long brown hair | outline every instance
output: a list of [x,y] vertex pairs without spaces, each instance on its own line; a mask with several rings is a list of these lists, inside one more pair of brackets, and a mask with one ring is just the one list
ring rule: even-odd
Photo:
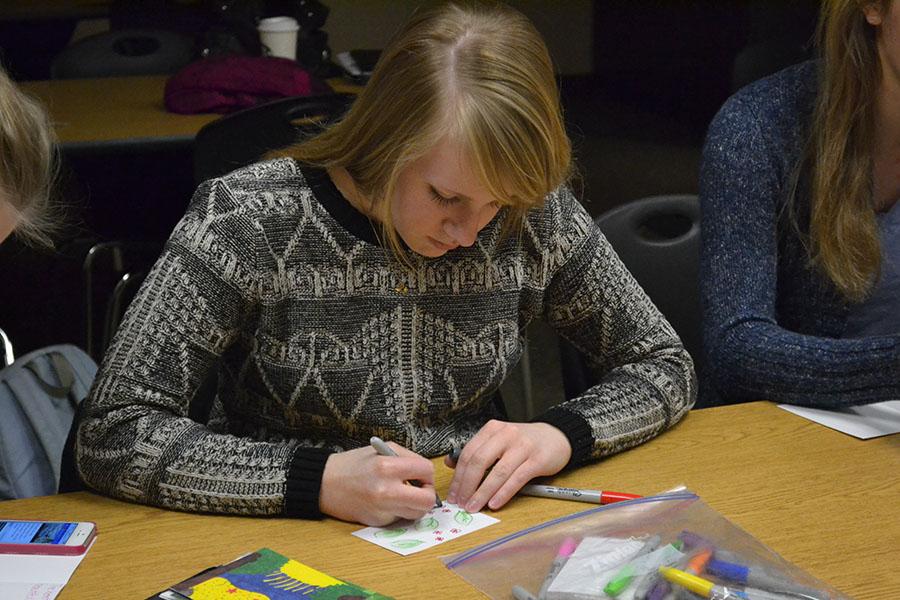
[[350,174],[358,191],[375,205],[381,205],[381,229],[395,255],[408,266],[409,262],[391,222],[390,202],[400,170],[431,150],[442,137],[449,136],[467,150],[470,164],[493,197],[508,208],[504,231],[519,227],[527,211],[541,203],[546,195],[571,176],[571,146],[564,127],[552,62],[542,38],[529,20],[518,11],[498,3],[447,4],[415,14],[385,48],[368,83],[342,120],[311,139],[277,153],[325,168],[342,167]]
[[51,192],[58,169],[53,128],[44,109],[38,102],[20,90],[0,66],[0,202],[5,202],[11,207],[15,222],[15,234],[26,242],[52,247],[52,233],[59,228],[58,211],[51,202]]
[[[866,21],[863,8],[872,2],[865,0],[824,0],[818,30],[818,41],[822,60],[818,93],[808,150],[807,167],[811,172],[809,242],[810,258],[849,301],[859,301],[865,298],[880,273],[881,249],[873,201],[873,138],[877,95],[881,72],[875,28]],[[881,10],[886,10],[890,0],[880,3]]]

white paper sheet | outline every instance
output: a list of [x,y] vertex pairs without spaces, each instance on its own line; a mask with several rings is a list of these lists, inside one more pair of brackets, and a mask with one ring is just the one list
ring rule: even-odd
[[442,507],[433,509],[417,521],[401,520],[387,527],[369,527],[353,532],[353,535],[405,556],[427,549],[499,522],[499,520],[482,513],[469,513],[453,503],[444,502]]
[[[0,554],[0,597],[4,600],[54,600],[86,555],[90,550],[90,546],[84,554],[75,556],[20,555],[12,554]],[[91,542],[91,547],[96,540]]]
[[900,432],[900,401],[887,401],[878,403],[853,407],[842,410],[827,410],[783,404],[777,405],[782,409],[834,429],[861,439],[868,439]]
[[646,540],[638,538],[629,538],[585,537],[579,544],[550,585],[546,594],[547,600],[604,599],[609,598],[603,591],[604,587],[623,565],[643,548]]

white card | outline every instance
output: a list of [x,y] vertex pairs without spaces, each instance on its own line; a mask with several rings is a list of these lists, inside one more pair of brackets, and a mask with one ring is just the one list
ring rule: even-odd
[[645,540],[634,538],[585,537],[579,544],[550,585],[546,595],[549,600],[576,599],[583,600],[608,598],[602,589],[613,575],[644,546]]
[[427,549],[499,522],[499,520],[481,513],[469,513],[455,504],[444,502],[442,507],[433,508],[421,518],[415,521],[401,520],[387,527],[369,527],[353,532],[353,535],[405,556]]
[[900,432],[900,401],[886,401],[867,405],[854,406],[841,410],[828,410],[781,404],[777,405],[783,409],[831,428],[861,439],[868,439]]
[[96,536],[87,551],[83,554],[71,556],[39,555],[9,554],[0,554],[0,597],[4,600],[52,600],[58,595],[95,542]]

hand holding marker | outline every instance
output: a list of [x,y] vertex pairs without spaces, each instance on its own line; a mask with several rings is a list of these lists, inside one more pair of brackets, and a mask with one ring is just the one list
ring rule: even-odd
[[[527,484],[519,490],[518,494],[524,495],[577,501],[604,505],[622,501],[637,499],[643,497],[639,495],[619,492],[595,490],[585,490],[574,488],[559,487],[539,484]],[[455,465],[461,453],[461,447],[455,447],[448,456]]]
[[[370,444],[380,456],[397,456],[396,452],[391,449],[382,439],[376,436],[372,436],[370,439]],[[435,507],[442,507],[442,502],[436,490],[435,493]],[[410,480],[409,483],[417,487],[421,487],[422,483],[417,480]]]

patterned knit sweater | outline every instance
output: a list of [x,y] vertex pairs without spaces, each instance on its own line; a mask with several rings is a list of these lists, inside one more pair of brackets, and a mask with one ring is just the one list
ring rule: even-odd
[[[582,396],[555,407],[535,419],[558,427],[571,441],[573,465],[639,445],[680,420],[695,402],[695,383],[691,360],[670,326],[631,277],[570,191],[562,188],[549,195],[543,207],[530,213],[521,236],[500,236],[503,212],[480,233],[475,244],[432,260],[414,256],[416,271],[403,271],[378,242],[367,219],[349,207],[324,172],[306,168],[287,158],[253,165],[202,185],[127,313],[101,367],[79,427],[76,450],[79,474],[87,485],[103,493],[128,500],[189,511],[316,517],[323,467],[330,453],[365,445],[372,434],[392,440],[428,457],[437,456],[472,437],[489,418],[500,416],[491,397],[521,355],[527,322],[543,317],[585,352],[603,380]],[[207,424],[189,419],[189,408],[200,383],[214,364],[218,364],[217,411]]]
[[[785,201],[808,133],[817,91],[817,63],[807,61],[742,89],[725,104],[710,126],[703,154],[700,196],[703,217],[700,277],[706,359],[701,391],[702,405],[764,399],[826,408],[900,399],[900,337],[895,335],[842,340],[849,308],[829,280],[809,264],[807,254],[794,228],[785,221]],[[800,180],[797,212],[802,221],[808,219],[808,197]]]

